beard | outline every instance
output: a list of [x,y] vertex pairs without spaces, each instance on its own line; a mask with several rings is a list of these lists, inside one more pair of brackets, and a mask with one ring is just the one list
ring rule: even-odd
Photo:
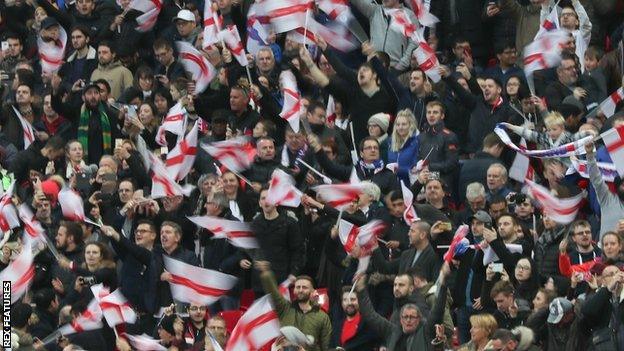
[[298,303],[306,303],[310,301],[310,294],[305,294],[301,293],[296,296],[295,302]]
[[355,316],[358,312],[355,307],[356,306],[351,305],[348,305],[344,310],[346,316],[351,317]]

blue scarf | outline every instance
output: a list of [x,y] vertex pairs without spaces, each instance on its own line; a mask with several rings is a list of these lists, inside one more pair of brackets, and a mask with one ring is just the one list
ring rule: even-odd
[[381,171],[385,168],[385,164],[383,160],[379,159],[371,163],[366,163],[362,160],[358,160],[358,164],[363,173],[368,176],[371,176]]

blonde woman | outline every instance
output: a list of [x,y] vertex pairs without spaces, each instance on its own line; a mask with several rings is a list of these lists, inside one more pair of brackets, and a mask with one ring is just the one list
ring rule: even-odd
[[493,315],[489,314],[478,314],[470,317],[470,321],[471,327],[470,331],[471,339],[469,342],[462,345],[456,351],[483,351],[488,343],[492,334],[498,327],[497,321]]
[[409,178],[409,170],[416,165],[419,150],[418,135],[418,127],[414,116],[410,110],[406,109],[399,111],[395,119],[394,125],[390,141],[390,147],[388,151],[388,163],[398,163],[397,172],[398,179],[403,181],[406,185],[410,185]]

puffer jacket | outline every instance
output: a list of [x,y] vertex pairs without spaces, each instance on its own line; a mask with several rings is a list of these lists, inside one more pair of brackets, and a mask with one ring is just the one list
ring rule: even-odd
[[560,275],[558,260],[560,242],[564,239],[565,235],[568,230],[568,226],[561,226],[559,225],[551,230],[545,230],[536,241],[534,258],[538,269],[538,272],[542,277],[546,277],[554,275]]

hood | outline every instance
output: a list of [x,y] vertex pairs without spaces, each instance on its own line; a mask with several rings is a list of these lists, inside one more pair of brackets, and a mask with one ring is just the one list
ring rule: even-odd
[[117,68],[118,67],[122,66],[121,62],[119,61],[114,61],[107,65],[103,65],[99,63],[98,64],[98,69],[108,71],[110,71]]

